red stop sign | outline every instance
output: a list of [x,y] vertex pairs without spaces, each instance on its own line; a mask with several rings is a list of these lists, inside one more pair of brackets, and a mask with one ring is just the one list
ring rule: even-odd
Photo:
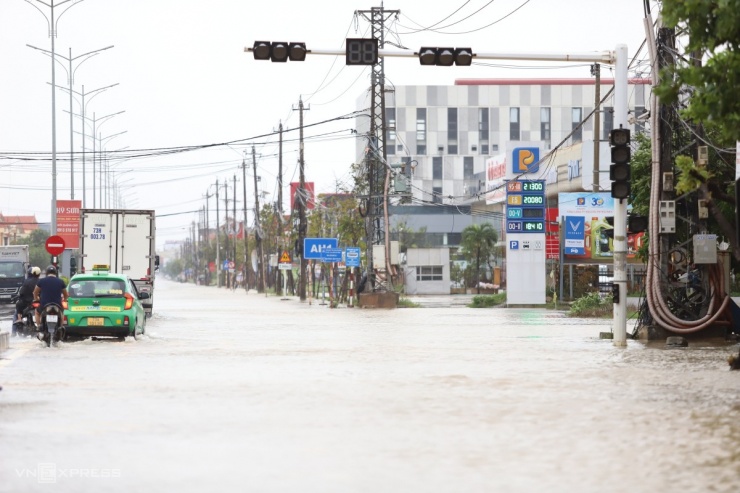
[[47,238],[45,244],[46,250],[49,254],[54,255],[58,255],[62,254],[65,249],[65,244],[64,240],[61,236],[55,235]]

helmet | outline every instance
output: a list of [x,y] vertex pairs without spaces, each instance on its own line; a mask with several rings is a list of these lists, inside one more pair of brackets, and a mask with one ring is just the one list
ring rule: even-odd
[[51,265],[49,265],[46,269],[45,271],[47,275],[51,274],[56,275],[57,273],[57,269],[55,266]]
[[37,266],[33,266],[30,270],[31,275],[38,277],[40,275],[41,271],[42,270],[38,267]]
[[34,275],[33,274],[33,268],[31,267],[29,267],[27,271],[27,275],[30,276]]

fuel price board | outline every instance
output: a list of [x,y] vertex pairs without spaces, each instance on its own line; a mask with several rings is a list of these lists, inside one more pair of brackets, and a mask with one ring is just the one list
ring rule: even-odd
[[545,233],[545,182],[541,180],[515,180],[507,183],[507,232],[516,233]]

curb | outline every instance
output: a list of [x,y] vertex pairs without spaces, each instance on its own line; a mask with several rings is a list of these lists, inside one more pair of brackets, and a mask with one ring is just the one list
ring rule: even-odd
[[0,332],[0,353],[10,348],[10,332],[4,331],[6,332]]

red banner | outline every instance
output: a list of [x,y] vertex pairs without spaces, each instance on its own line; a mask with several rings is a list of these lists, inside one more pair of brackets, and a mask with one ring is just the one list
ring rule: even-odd
[[57,235],[63,238],[67,249],[79,249],[79,240],[80,214],[81,200],[57,200],[56,205],[57,216],[56,220],[57,226]]
[[[315,205],[314,182],[305,182],[304,186],[306,194],[305,199],[306,209],[312,210]],[[300,182],[292,182],[290,185],[291,190],[290,193],[290,203],[291,211],[296,209],[297,206],[296,201],[298,200],[297,193],[300,186]]]

